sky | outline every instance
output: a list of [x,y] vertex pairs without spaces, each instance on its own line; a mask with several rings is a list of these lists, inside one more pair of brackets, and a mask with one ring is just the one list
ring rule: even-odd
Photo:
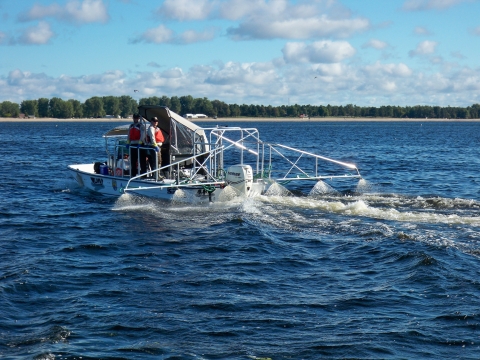
[[223,101],[229,104],[290,105],[296,104],[305,105],[409,106],[420,105],[465,107],[480,102],[480,0],[161,0],[0,0],[0,102],[8,100],[19,103],[24,100],[55,97],[84,101],[92,96],[129,95],[136,99],[153,96],[191,96]]

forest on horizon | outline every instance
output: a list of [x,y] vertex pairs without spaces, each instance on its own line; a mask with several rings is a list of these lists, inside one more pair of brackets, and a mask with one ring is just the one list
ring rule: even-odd
[[342,105],[289,105],[273,106],[239,104],[228,104],[219,100],[210,100],[206,98],[194,98],[190,95],[182,96],[167,96],[142,98],[138,101],[127,95],[121,96],[98,96],[92,97],[83,102],[73,99],[65,100],[55,97],[50,99],[42,98],[35,100],[24,100],[20,104],[8,101],[0,102],[0,117],[17,118],[22,114],[27,117],[46,118],[101,118],[108,115],[116,117],[127,118],[137,112],[138,105],[157,105],[166,106],[173,111],[181,115],[189,113],[194,114],[204,114],[210,117],[266,117],[271,118],[280,117],[332,117],[411,118],[466,119],[480,119],[480,104],[476,104],[466,107],[447,107],[423,105],[409,106],[357,106],[352,104]]

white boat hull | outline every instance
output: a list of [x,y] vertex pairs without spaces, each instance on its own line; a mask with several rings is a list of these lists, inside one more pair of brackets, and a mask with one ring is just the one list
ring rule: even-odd
[[[98,193],[109,196],[120,196],[125,193],[125,189],[130,178],[98,174],[93,171],[94,164],[79,164],[75,165],[69,165],[68,168],[76,182],[81,186]],[[160,199],[171,200],[177,197],[182,197],[181,193],[179,194],[178,188],[174,183],[168,184],[145,180],[132,180],[128,187],[128,193],[132,193],[138,195]],[[210,201],[215,201],[215,191],[210,195],[205,191],[201,185],[193,186],[186,188],[184,187],[180,190],[187,194],[189,198],[194,198],[200,200]]]
[[[222,188],[218,187],[214,192],[208,193],[202,184],[193,184],[186,186],[177,186],[173,180],[169,183],[142,180],[132,180],[128,186],[128,193],[159,199],[170,200],[182,200],[182,198],[190,202],[215,202]],[[125,193],[129,177],[123,177],[98,174],[93,171],[95,164],[77,164],[75,165],[69,165],[68,168],[73,177],[80,186],[107,196],[120,196]],[[265,182],[252,184],[247,195],[237,192],[239,196],[244,196],[253,197],[261,195],[265,190]]]

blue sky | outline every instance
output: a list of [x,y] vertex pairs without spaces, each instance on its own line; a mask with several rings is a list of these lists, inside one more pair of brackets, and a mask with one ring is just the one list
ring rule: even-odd
[[469,106],[480,101],[480,0],[149,0],[0,0],[0,101],[13,101],[57,97],[83,101],[91,96],[130,95],[136,99],[152,96],[178,96],[189,95],[224,101],[228,103],[276,105],[288,104],[337,105],[355,104],[360,106],[409,105]]

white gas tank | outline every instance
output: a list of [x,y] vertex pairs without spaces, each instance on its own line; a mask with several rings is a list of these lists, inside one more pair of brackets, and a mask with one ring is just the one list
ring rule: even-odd
[[226,178],[228,185],[232,186],[237,190],[243,195],[248,196],[253,184],[253,173],[252,169],[250,165],[233,165],[227,169]]

